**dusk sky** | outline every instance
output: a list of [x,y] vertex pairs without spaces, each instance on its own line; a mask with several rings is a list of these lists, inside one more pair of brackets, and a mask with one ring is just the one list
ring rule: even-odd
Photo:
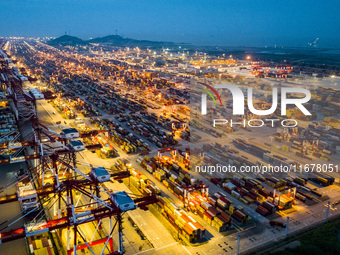
[[158,40],[208,45],[229,46],[271,46],[275,45],[292,46],[308,46],[307,43],[319,37],[319,47],[340,47],[340,1],[336,0],[321,1],[317,0],[287,0],[283,1],[271,0],[141,0],[15,0],[3,0],[0,3],[0,36],[53,36],[57,37],[70,31],[71,35],[86,39],[93,37],[115,34],[117,29],[120,36],[138,39]]

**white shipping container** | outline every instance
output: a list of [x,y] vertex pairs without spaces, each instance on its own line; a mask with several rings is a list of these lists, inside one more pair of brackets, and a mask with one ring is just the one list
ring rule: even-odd
[[232,192],[232,196],[233,195],[238,198],[242,197],[241,196],[239,193],[233,190]]

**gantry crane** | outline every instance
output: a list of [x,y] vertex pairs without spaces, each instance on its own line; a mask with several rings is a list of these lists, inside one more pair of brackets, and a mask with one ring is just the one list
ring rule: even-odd
[[[4,191],[25,179],[29,179],[34,186],[29,193],[21,192],[0,197],[0,205],[17,201],[23,202],[37,199],[42,206],[33,208],[23,215],[18,214],[0,224],[0,244],[19,239],[57,230],[60,238],[63,229],[67,229],[66,248],[68,254],[77,254],[77,250],[87,248],[94,254],[92,246],[103,243],[102,255],[107,248],[110,254],[123,254],[122,231],[122,215],[127,211],[139,208],[147,211],[147,205],[157,202],[156,196],[152,194],[144,197],[117,191],[109,189],[105,184],[109,182],[130,177],[130,171],[123,171],[110,174],[104,167],[91,167],[90,173],[84,173],[76,168],[75,154],[85,149],[92,150],[101,148],[100,144],[85,146],[77,139],[94,136],[107,130],[96,130],[80,134],[76,129],[65,129],[59,134],[52,130],[38,119],[36,102],[39,98],[23,89],[22,82],[8,67],[5,63],[1,62],[2,68],[8,75],[2,76],[8,95],[13,101],[11,106],[15,113],[17,124],[23,138],[19,142],[19,137],[14,137],[9,143],[1,145],[0,150],[16,149],[17,152],[5,159],[0,159],[0,165],[22,162],[35,161],[29,172],[18,176],[16,180],[1,188],[0,191]],[[96,226],[94,234],[98,231],[101,221],[109,217],[109,233],[107,237],[92,241],[88,241],[80,226],[94,221]],[[39,211],[33,222],[14,230],[7,230],[13,223],[38,210]],[[114,251],[112,238],[113,232],[118,227],[118,250]],[[50,182],[44,182],[48,171],[51,173]],[[71,229],[73,229],[73,247],[71,247],[70,238]],[[24,151],[26,156],[20,156]],[[56,208],[52,213],[51,208]],[[111,223],[114,218],[115,224]],[[78,199],[76,193],[80,194]]]
[[[109,242],[112,250],[109,254],[123,254],[122,237],[122,214],[127,211],[136,209],[137,207],[146,210],[147,205],[157,202],[155,195],[133,198],[125,192],[115,192],[103,186],[98,186],[112,179],[119,180],[130,176],[130,172],[127,171],[110,174],[108,178],[104,175],[98,173],[95,167],[88,175],[80,172],[83,178],[75,180],[71,179],[60,182],[57,181],[52,185],[36,190],[35,196],[49,198],[55,203],[62,200],[64,195],[66,195],[66,215],[61,215],[60,207],[58,210],[58,215],[56,219],[43,221],[39,221],[34,224],[29,224],[17,229],[1,233],[0,236],[0,244],[22,238],[40,234],[50,231],[60,229],[67,228],[67,248],[68,254],[74,253],[78,250],[86,247],[92,251],[91,246],[101,243],[105,243],[102,254]],[[114,225],[110,224],[110,232],[109,237],[88,243],[84,237],[82,232],[79,228],[80,225],[87,223],[104,219],[109,218],[111,223],[112,218],[117,219]],[[91,201],[85,206],[91,206],[92,209],[86,210],[81,209],[85,205],[77,206],[75,199],[75,191],[87,196]],[[0,204],[10,203],[24,198],[17,193],[11,195],[0,197]],[[118,251],[113,251],[112,238],[112,233],[118,225],[119,245]],[[70,248],[69,238],[70,232],[70,228],[73,228],[74,237],[73,248]],[[102,192],[108,194],[109,198],[102,200],[98,194]],[[82,245],[78,246],[78,240],[79,236],[85,243]],[[62,162],[69,168],[75,171],[79,171],[71,166]],[[102,182],[103,175],[105,178]]]

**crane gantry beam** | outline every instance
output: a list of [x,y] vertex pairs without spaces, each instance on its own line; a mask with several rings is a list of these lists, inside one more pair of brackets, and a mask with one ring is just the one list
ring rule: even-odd
[[[54,230],[59,229],[65,228],[69,226],[80,225],[105,218],[115,216],[123,212],[115,206],[110,199],[105,201],[112,203],[112,209],[108,208],[104,206],[84,212],[74,214],[72,209],[68,215],[68,216],[54,220],[48,221],[42,224],[37,225],[36,228],[29,229],[29,227],[25,226],[17,229],[6,232],[0,233],[0,244],[31,236]],[[157,202],[157,198],[154,196],[148,196],[135,199],[136,208],[138,207],[142,209],[146,206]]]

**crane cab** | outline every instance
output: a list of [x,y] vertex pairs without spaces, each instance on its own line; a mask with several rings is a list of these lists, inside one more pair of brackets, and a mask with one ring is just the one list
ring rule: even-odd
[[79,133],[77,129],[73,128],[66,128],[68,129],[63,129],[60,135],[66,138],[66,139],[70,139],[79,138]]
[[107,170],[103,167],[98,167],[96,168],[92,168],[91,171],[90,175],[97,181],[101,183],[103,182],[110,181],[110,178],[111,176]]
[[69,147],[71,150],[76,152],[85,150],[85,147],[83,143],[79,140],[73,140],[75,141],[70,141],[69,143]]
[[135,209],[136,207],[134,200],[124,191],[120,191],[122,192],[118,192],[111,195],[111,199],[112,201],[116,206],[116,207],[122,211],[126,211]]

